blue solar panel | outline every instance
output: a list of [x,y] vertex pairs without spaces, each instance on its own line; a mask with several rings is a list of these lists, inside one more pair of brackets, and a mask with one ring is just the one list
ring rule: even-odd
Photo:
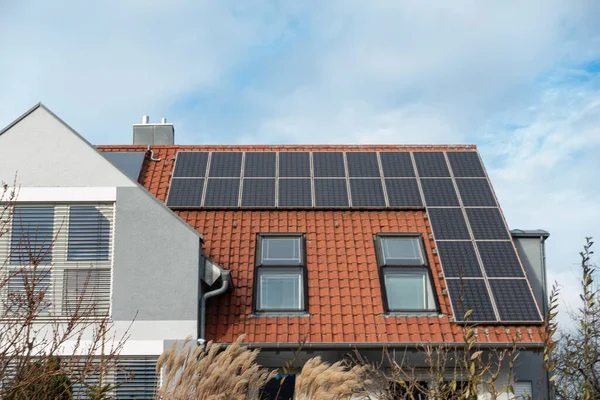
[[485,270],[488,277],[524,277],[524,274],[520,264],[514,247],[512,241],[507,241],[505,242],[477,242],[477,244],[483,264]]
[[172,180],[167,203],[167,206],[172,207],[200,207],[204,183],[204,179],[173,178]]
[[495,206],[497,205],[490,185],[487,179],[472,178],[466,179],[457,178],[456,183],[464,206],[468,207],[473,206]]
[[217,179],[209,179],[203,206],[210,207],[234,207],[238,206],[239,198],[239,193],[240,179],[221,178]]
[[315,177],[346,177],[343,156],[343,152],[313,152],[313,168]]
[[175,168],[173,174],[174,177],[205,177],[208,157],[208,152],[178,152],[175,164]]
[[386,207],[385,199],[383,191],[381,179],[350,179],[350,187],[352,198],[352,205],[355,207]]
[[438,252],[443,268],[445,276],[449,278],[452,277],[458,278],[473,277],[482,277],[481,271],[475,250],[472,242],[468,241],[444,242],[442,241],[437,243]]
[[475,240],[509,240],[510,236],[498,208],[467,208],[466,211]]
[[452,179],[446,178],[441,179],[421,179],[421,184],[425,201],[427,206],[453,206],[457,207],[460,205],[456,193]]
[[497,321],[492,304],[491,298],[484,279],[446,279],[447,288],[450,295],[453,308],[455,313],[455,317],[457,321],[465,321],[465,315],[468,311],[472,311],[467,321],[474,322],[493,322]]
[[270,177],[274,178],[276,175],[276,153],[272,152],[247,152],[245,156],[244,177]]
[[209,177],[240,177],[241,173],[242,152],[213,152],[211,156]]
[[413,153],[418,172],[420,177],[450,177],[450,175],[444,155],[442,152],[415,152]]
[[346,152],[346,156],[348,167],[348,172],[350,177],[380,177],[380,172],[376,152]]
[[346,183],[346,179],[314,179],[315,193],[315,207],[348,207],[349,203]]
[[385,178],[394,177],[415,177],[415,173],[411,157],[409,152],[380,152],[380,157]]
[[446,152],[455,177],[485,177],[485,173],[478,155],[475,151],[462,151],[458,152]]
[[243,185],[242,202],[241,206],[256,207],[275,207],[275,179],[251,178],[253,179],[244,179]]
[[416,179],[385,179],[386,190],[390,207],[422,207],[423,205],[421,197]]
[[278,203],[279,207],[312,207],[311,184],[311,179],[294,179],[279,179],[279,192]]
[[535,300],[527,282],[525,279],[490,279],[489,281],[501,320],[507,322],[541,322],[541,318],[536,306]]
[[279,177],[311,177],[310,157],[310,153],[306,152],[279,152]]
[[428,208],[427,211],[436,240],[467,240],[471,239],[461,208]]

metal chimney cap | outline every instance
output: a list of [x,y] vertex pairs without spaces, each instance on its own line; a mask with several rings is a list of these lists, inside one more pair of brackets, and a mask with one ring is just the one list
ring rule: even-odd
[[144,124],[149,124],[149,116],[145,115],[141,117],[143,118],[142,119],[141,123]]
[[166,124],[167,123],[167,119],[163,117],[162,119],[161,117],[161,122],[162,124]]

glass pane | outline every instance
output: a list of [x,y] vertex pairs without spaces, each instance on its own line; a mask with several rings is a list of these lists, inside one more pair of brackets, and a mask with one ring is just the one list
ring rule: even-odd
[[418,237],[398,237],[394,238],[388,237],[381,239],[383,254],[386,265],[397,265],[401,264],[414,265],[420,265],[424,264],[421,252],[421,248]]
[[15,207],[12,221],[11,248],[10,263],[19,265],[50,264],[51,260],[52,243],[54,238],[53,233],[54,211],[54,207]]
[[288,274],[266,273],[262,272],[260,278],[259,309],[264,310],[301,310],[301,295],[302,291],[301,286],[302,282],[300,273],[296,274]]
[[273,237],[262,237],[262,263],[268,265],[275,265],[279,264],[284,265],[300,265],[301,261],[300,250],[300,244],[301,242],[299,237],[292,238],[288,237],[275,238]]
[[108,260],[110,251],[110,242],[111,228],[109,219],[104,216],[99,209],[94,206],[75,206],[70,208],[69,228],[68,257],[68,261],[79,261]]
[[426,308],[425,301],[424,285],[425,281],[425,273],[393,273],[387,272],[385,278],[386,292],[388,301],[388,305],[391,310],[420,310]]

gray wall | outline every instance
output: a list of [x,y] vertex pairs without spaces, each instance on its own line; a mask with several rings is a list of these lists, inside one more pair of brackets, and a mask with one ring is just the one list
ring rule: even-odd
[[113,306],[112,315],[115,320],[132,320],[137,312],[136,321],[151,320],[196,320],[197,314],[198,267],[200,248],[200,236],[190,227],[183,223],[142,188],[118,188],[116,206],[113,292]]
[[0,180],[12,184],[16,177],[17,185],[24,187],[81,187],[136,186],[136,184],[104,158],[96,149],[63,122],[42,106],[40,106],[0,135]]
[[525,268],[537,301],[544,314],[547,312],[547,291],[545,279],[545,267],[543,264],[543,252],[542,239],[539,237],[513,237],[513,241]]

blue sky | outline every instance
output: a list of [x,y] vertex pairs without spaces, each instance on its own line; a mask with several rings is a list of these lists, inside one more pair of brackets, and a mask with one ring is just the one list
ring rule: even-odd
[[564,305],[574,307],[578,253],[586,235],[600,237],[600,178],[600,23],[600,2],[544,0],[516,1],[307,1],[299,2],[257,1],[173,1],[57,2],[0,2],[0,125],[5,125],[40,100],[93,143],[131,143],[131,126],[147,113],[154,121],[164,116],[176,125],[176,141],[189,143],[477,143],[511,228],[541,228],[552,232],[547,244],[550,276],[563,284]]

